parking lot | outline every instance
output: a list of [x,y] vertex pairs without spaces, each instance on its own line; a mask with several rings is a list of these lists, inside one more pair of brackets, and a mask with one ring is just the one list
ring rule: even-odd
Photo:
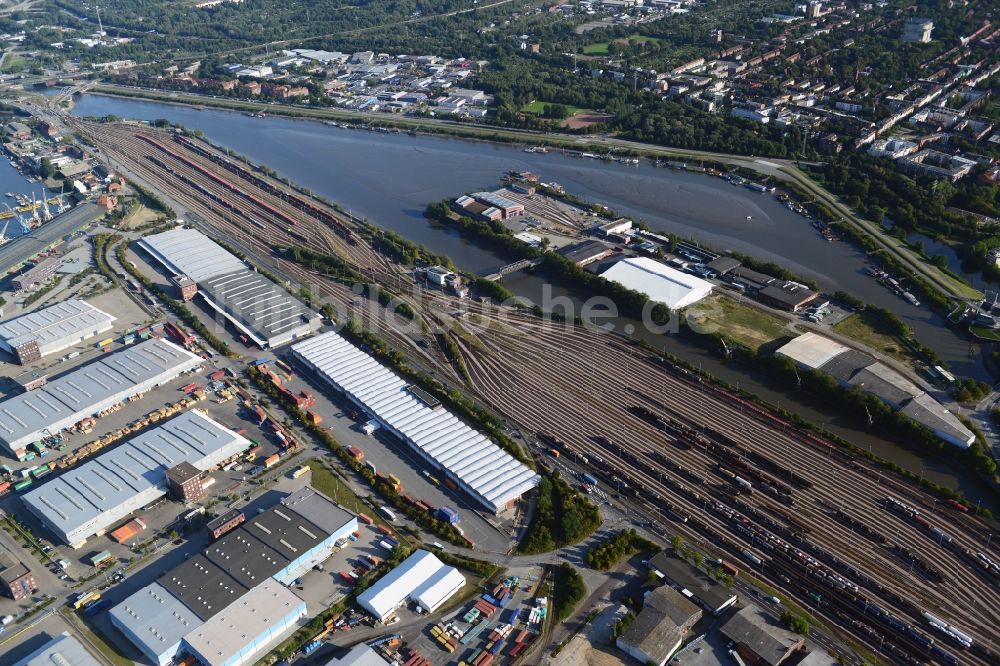
[[461,517],[460,527],[476,544],[477,549],[495,553],[505,553],[511,545],[511,515],[496,517],[481,511],[465,493],[452,491],[443,485],[440,478],[427,471],[427,464],[405,445],[383,431],[376,431],[371,437],[361,432],[359,423],[350,417],[352,407],[335,399],[336,395],[334,391],[303,372],[286,355],[285,360],[297,371],[290,382],[286,382],[287,388],[297,393],[304,389],[312,392],[316,398],[316,406],[310,409],[323,417],[323,425],[344,446],[355,445],[365,453],[365,462],[371,462],[382,475],[394,474],[400,479],[407,495],[423,500],[435,507],[448,506],[457,510]]

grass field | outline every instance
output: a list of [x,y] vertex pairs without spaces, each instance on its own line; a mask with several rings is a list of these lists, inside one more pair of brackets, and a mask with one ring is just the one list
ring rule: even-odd
[[686,313],[688,325],[696,331],[710,333],[718,332],[740,344],[755,350],[764,344],[789,334],[785,320],[746,304],[721,295],[713,295],[690,307]]
[[842,335],[858,341],[874,350],[887,354],[902,360],[912,360],[906,349],[896,337],[881,330],[879,322],[863,312],[850,315],[833,326],[833,330]]
[[360,499],[341,477],[328,469],[324,463],[318,459],[312,458],[301,463],[311,468],[311,486],[354,513],[363,513],[373,518],[376,523],[388,526],[378,513],[374,511],[371,507]]
[[[605,41],[584,46],[584,55],[607,55],[609,52],[610,41]],[[641,35],[634,35],[614,41],[624,45],[627,43],[649,42],[657,44],[663,41],[657,38],[639,34]]]
[[[541,115],[543,112],[546,104],[553,104],[550,102],[536,100],[522,107],[520,111],[524,113],[529,113],[537,115]],[[585,111],[589,112],[590,110],[563,104],[571,116]]]

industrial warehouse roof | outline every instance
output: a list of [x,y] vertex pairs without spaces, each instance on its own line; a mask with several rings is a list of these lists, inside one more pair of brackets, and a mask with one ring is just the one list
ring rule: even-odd
[[0,338],[8,347],[13,348],[32,341],[37,341],[39,347],[53,344],[65,339],[71,339],[75,342],[82,334],[96,330],[103,331],[112,327],[115,317],[98,309],[79,299],[71,299],[0,323]]
[[142,588],[128,597],[109,611],[112,620],[120,627],[124,627],[130,635],[131,640],[141,642],[140,646],[148,655],[158,655],[178,644],[181,639],[201,624],[203,621],[160,584],[155,582]]
[[5,274],[59,242],[66,236],[105,215],[107,211],[91,203],[83,203],[57,216],[50,221],[34,229],[27,235],[17,237],[0,246],[0,275]]
[[203,620],[211,618],[247,593],[249,589],[238,581],[225,570],[212,562],[203,553],[199,553],[166,573],[157,580],[160,584]]
[[975,440],[975,435],[951,412],[929,395],[925,394],[915,397],[902,406],[901,411],[911,418],[931,429],[939,437],[962,448],[968,448]]
[[[415,595],[429,590],[429,585],[433,585],[451,575],[448,570],[454,571],[461,577],[457,570],[443,563],[433,554],[424,550],[417,550],[357,597],[357,602],[370,611],[379,619],[386,618],[408,598],[415,598]],[[450,586],[452,594],[457,588]],[[430,607],[438,606],[443,599]]]
[[330,504],[330,518],[322,521],[333,529],[328,530],[309,521],[292,507],[281,504],[271,508],[226,535],[198,555],[189,559],[162,575],[158,581],[204,620],[210,618],[252,588],[274,575],[315,548],[354,517],[313,491],[310,499],[300,491],[289,497],[300,496],[297,504],[307,511],[317,510],[321,499]]
[[116,508],[126,506],[137,497],[150,492],[158,496],[165,494],[165,470],[183,461],[197,465],[226,447],[233,447],[237,450],[249,447],[250,442],[196,410],[189,410],[159,426],[147,431],[124,444],[26,493],[22,498],[26,505],[56,530],[69,535],[104,514],[109,524],[92,526],[91,535],[135,509],[115,513]]
[[641,611],[618,640],[619,646],[623,643],[639,651],[650,660],[658,664],[663,663],[681,643],[683,636],[683,628],[701,618],[701,609],[677,591],[666,584],[651,591],[647,596]]
[[750,605],[737,613],[720,628],[721,633],[729,639],[747,648],[761,659],[757,662],[762,666],[775,666],[783,661],[791,651],[800,646],[805,639],[781,626],[776,618],[757,606]]
[[201,358],[165,340],[151,339],[112,354],[104,355],[100,359],[50,381],[41,388],[12,397],[0,403],[0,441],[10,449],[15,449],[59,431],[96,412],[137,392],[148,390],[150,383],[157,383],[203,363]]
[[325,666],[389,666],[389,662],[384,659],[372,648],[364,643],[359,643],[352,648],[348,653],[339,658],[335,658],[325,664]]
[[259,639],[265,644],[276,638],[287,626],[286,621],[293,613],[304,614],[306,609],[304,601],[278,582],[269,578],[186,636],[185,641],[209,666],[217,666],[233,663],[233,658],[248,648],[252,641]]
[[849,349],[849,348],[827,337],[810,332],[806,332],[796,337],[778,349],[777,353],[791,359],[802,366],[814,369],[818,369],[835,357]]
[[240,584],[249,589],[255,586],[265,579],[272,576],[286,566],[289,560],[259,540],[252,538],[243,530],[235,530],[207,547],[204,554],[207,559],[236,579]]
[[198,283],[200,291],[210,305],[223,314],[260,346],[276,346],[310,333],[318,325],[319,316],[271,280],[251,269],[242,261],[211,239],[194,229],[179,228],[140,239],[139,244],[172,272],[186,275]]
[[244,268],[236,272],[214,276],[199,282],[199,288],[211,295],[214,304],[237,317],[245,329],[266,340],[286,334],[313,319],[319,319],[317,315],[279,286],[261,274]]
[[672,309],[679,309],[692,304],[708,296],[712,289],[712,284],[695,276],[684,273],[652,259],[644,257],[638,257],[619,260],[600,276],[628,288],[645,294],[653,301],[665,304]]
[[736,602],[736,595],[727,587],[705,575],[685,561],[660,552],[650,560],[649,566],[669,580],[686,590],[704,606],[712,612],[716,613]]
[[856,386],[868,392],[874,393],[893,406],[897,406],[909,399],[924,394],[922,389],[899,373],[880,362],[875,362],[855,372],[848,382],[851,386]]
[[334,534],[341,530],[354,516],[354,515],[311,488],[306,486],[280,500],[282,505],[290,508],[299,515],[322,529],[328,534]]
[[186,275],[199,283],[211,277],[248,269],[244,262],[198,231],[190,228],[178,228],[142,238],[139,244],[166,262],[175,273]]
[[101,662],[88,652],[78,640],[67,632],[63,632],[26,657],[12,664],[12,666],[101,666]]
[[335,333],[330,332],[295,345],[293,351],[329,381],[365,406],[371,413],[460,482],[474,495],[497,512],[503,510],[508,503],[539,484],[540,479],[538,475],[445,409],[430,407],[408,390],[408,383]]

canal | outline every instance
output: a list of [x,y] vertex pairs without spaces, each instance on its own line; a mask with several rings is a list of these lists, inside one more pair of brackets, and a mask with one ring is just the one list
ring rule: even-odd
[[[805,219],[789,210],[768,194],[759,194],[706,175],[661,169],[645,164],[628,166],[555,154],[526,153],[516,147],[433,136],[380,133],[333,127],[317,122],[278,118],[257,119],[238,113],[92,95],[79,98],[72,113],[79,116],[106,116],[151,120],[162,118],[204,133],[208,139],[266,166],[358,215],[451,258],[462,268],[477,273],[504,263],[502,258],[462,239],[454,230],[430,223],[421,215],[427,202],[494,186],[509,169],[536,171],[543,181],[558,182],[571,194],[606,205],[623,214],[645,221],[654,230],[670,231],[721,250],[731,249],[783,264],[800,275],[816,280],[825,291],[843,289],[870,303],[893,310],[958,373],[988,380],[980,350],[942,325],[941,319],[926,308],[913,307],[865,275],[865,256],[847,243],[825,241]],[[925,461],[911,452],[842,423],[761,383],[757,378],[674,336],[660,337],[649,342],[701,367],[709,372],[827,426],[836,433],[884,457],[946,485],[959,486],[974,500],[989,494],[977,481],[960,478],[951,468],[937,460]],[[506,287],[539,303],[543,286],[536,276],[524,275],[505,281]]]

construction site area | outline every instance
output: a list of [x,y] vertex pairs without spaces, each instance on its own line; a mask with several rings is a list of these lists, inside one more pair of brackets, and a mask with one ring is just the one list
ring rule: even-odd
[[[991,665],[1000,659],[996,620],[1000,613],[1000,546],[992,541],[996,525],[959,502],[945,502],[906,478],[852,454],[835,443],[626,339],[494,304],[489,298],[458,300],[440,291],[412,289],[412,267],[401,265],[372,228],[200,140],[171,131],[74,119],[72,128],[93,143],[127,175],[160,193],[182,217],[198,220],[200,230],[244,251],[248,258],[297,286],[309,285],[313,303],[329,303],[405,356],[408,363],[496,411],[539,465],[558,466],[567,474],[584,473],[617,502],[636,507],[661,535],[678,534],[727,561],[741,562],[754,576],[787,593],[812,614],[887,659],[908,665],[925,663]],[[412,317],[389,315],[370,293],[360,297],[351,280],[300,262],[284,248],[297,247],[333,260],[356,280],[374,282],[410,309]],[[930,623],[925,613],[944,621]]]

